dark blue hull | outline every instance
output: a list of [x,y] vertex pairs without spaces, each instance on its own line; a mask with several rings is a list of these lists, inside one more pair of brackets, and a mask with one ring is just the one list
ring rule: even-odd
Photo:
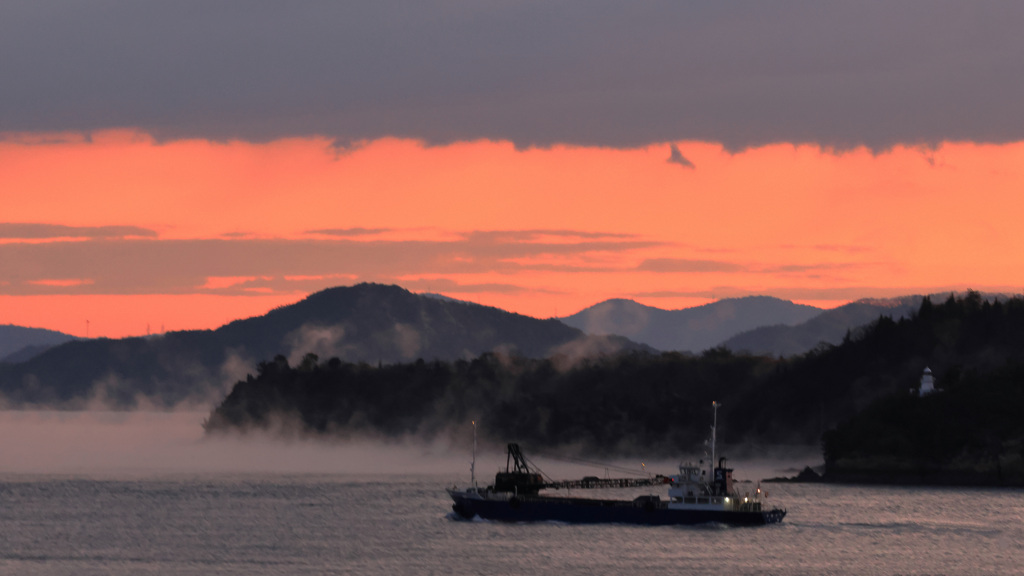
[[514,497],[508,500],[498,499],[478,499],[453,493],[453,510],[461,517],[471,519],[477,516],[490,520],[516,522],[553,521],[572,523],[612,523],[654,525],[687,525],[709,523],[719,523],[731,525],[762,525],[780,522],[786,514],[785,510],[776,509],[765,511],[684,510],[666,508],[665,504],[657,505],[638,506],[631,502],[623,501],[546,497],[540,496]]

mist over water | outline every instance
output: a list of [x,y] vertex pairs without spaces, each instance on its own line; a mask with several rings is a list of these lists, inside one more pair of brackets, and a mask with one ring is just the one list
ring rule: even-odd
[[202,411],[152,412],[148,411],[0,411],[0,473],[76,475],[111,477],[175,474],[266,474],[322,474],[443,473],[457,469],[468,469],[469,452],[452,455],[446,445],[355,440],[341,441],[288,440],[258,433],[206,436],[202,425],[209,412]]
[[[468,482],[473,434],[456,435],[448,443],[288,440],[261,435],[205,437],[202,424],[207,412],[0,411],[0,575],[198,575],[522,573],[599,574],[774,574],[798,576],[824,574],[1005,574],[1019,572],[1024,514],[1020,490],[866,487],[807,484],[766,484],[770,504],[789,509],[784,523],[759,528],[536,524],[456,521],[444,487]],[[783,450],[758,460],[753,449],[722,450],[739,454],[730,461],[740,481],[789,474],[821,457]],[[624,474],[619,468],[671,474],[677,461],[619,460],[604,470],[526,452],[528,457],[554,479]],[[505,463],[504,446],[480,445],[477,461],[478,482],[485,485]],[[624,494],[604,493],[589,496],[622,498]]]
[[[149,411],[0,411],[0,474],[62,475],[117,478],[170,474],[437,474],[450,477],[452,482],[468,482],[472,447],[472,428],[428,443],[414,437],[399,440],[282,438],[269,433],[224,434],[206,435],[202,426],[209,412],[192,409],[169,412]],[[634,459],[599,462],[589,457],[590,464],[533,453],[524,445],[526,456],[552,478],[575,478],[588,475],[609,476],[674,473],[680,460],[647,459],[641,450]],[[754,458],[747,455],[729,461],[739,479],[755,480],[786,474],[820,462],[820,456],[802,449],[783,453],[777,451],[767,457]],[[480,443],[477,452],[477,482],[490,483],[495,472],[506,467],[505,446]],[[695,461],[701,457],[681,453],[680,459]]]

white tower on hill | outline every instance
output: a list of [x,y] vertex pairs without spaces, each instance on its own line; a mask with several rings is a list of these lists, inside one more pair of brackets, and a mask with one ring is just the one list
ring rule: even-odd
[[934,393],[936,390],[934,386],[934,378],[930,369],[931,368],[926,367],[920,380],[919,395],[921,397]]

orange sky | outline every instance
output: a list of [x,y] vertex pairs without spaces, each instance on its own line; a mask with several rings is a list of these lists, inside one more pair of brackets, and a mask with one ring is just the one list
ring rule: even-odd
[[[727,296],[767,294],[825,307],[860,298],[968,288],[1019,292],[1024,229],[1019,223],[1024,185],[1024,143],[997,145],[946,143],[934,149],[902,147],[876,154],[864,149],[837,152],[781,143],[732,153],[715,143],[676,142],[692,168],[669,162],[669,143],[631,150],[571,147],[517,150],[510,143],[482,141],[430,147],[408,140],[382,139],[349,150],[335,151],[324,138],[287,139],[262,144],[187,140],[158,143],[140,132],[111,131],[91,135],[9,136],[0,143],[0,323],[44,327],[84,336],[87,319],[91,336],[116,337],[166,329],[209,328],[300,299],[314,289],[363,281],[395,282],[416,291],[434,291],[535,316],[568,315],[608,297],[628,297],[661,308],[680,308]],[[82,227],[82,237],[32,237],[4,232],[4,223]],[[129,225],[156,233],[137,237],[97,238],[90,228]]]

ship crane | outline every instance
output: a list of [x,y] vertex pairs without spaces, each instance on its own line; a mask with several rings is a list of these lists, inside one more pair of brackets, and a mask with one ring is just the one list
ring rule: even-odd
[[641,477],[625,478],[599,478],[595,476],[589,476],[576,480],[553,481],[545,476],[535,465],[532,469],[517,443],[508,443],[507,448],[506,470],[497,474],[494,489],[499,491],[514,492],[520,494],[535,494],[543,489],[587,489],[643,487],[665,484],[670,481],[667,477],[660,475],[645,478]]
[[588,477],[578,480],[570,480],[551,482],[544,485],[544,488],[555,489],[588,489],[611,488],[625,488],[655,486],[669,483],[669,478],[660,474],[653,477],[647,478],[606,478]]

